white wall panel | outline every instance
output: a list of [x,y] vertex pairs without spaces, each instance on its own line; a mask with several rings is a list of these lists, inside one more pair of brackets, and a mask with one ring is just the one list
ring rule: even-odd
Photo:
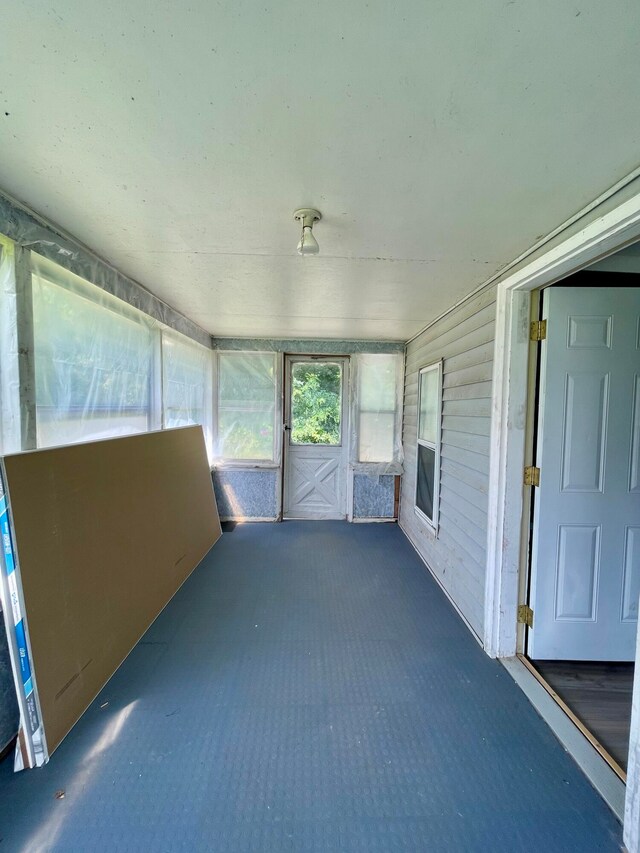
[[[402,483],[400,514],[401,526],[429,567],[474,630],[482,636],[486,555],[487,503],[493,351],[495,324],[495,290],[491,289],[469,300],[408,344],[406,358],[403,438],[405,455],[405,472]],[[417,381],[420,368],[439,359],[443,359],[443,391],[439,529],[436,537],[414,511],[417,418]]]

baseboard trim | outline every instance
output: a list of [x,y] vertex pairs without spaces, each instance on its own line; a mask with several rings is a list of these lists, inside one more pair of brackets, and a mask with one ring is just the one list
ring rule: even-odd
[[275,517],[258,517],[236,516],[220,516],[220,522],[235,522],[239,523],[250,522],[275,522],[279,519]]
[[352,517],[352,523],[392,523],[397,522],[397,519],[394,517]]

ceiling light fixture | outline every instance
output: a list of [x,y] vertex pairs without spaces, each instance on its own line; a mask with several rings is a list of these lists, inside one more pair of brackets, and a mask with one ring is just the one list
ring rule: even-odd
[[321,219],[321,214],[317,209],[304,208],[294,211],[294,220],[302,222],[302,231],[300,240],[297,247],[298,253],[301,255],[318,254],[319,250],[319,246],[313,234],[313,224]]

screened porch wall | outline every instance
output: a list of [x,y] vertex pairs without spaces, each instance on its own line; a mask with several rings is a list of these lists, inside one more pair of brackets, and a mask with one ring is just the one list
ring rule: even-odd
[[[282,461],[272,464],[262,463],[257,467],[239,462],[234,464],[214,463],[212,474],[220,516],[224,520],[247,520],[272,521],[280,516],[282,496]],[[213,349],[222,352],[240,351],[249,352],[275,352],[281,354],[328,355],[353,355],[357,353],[403,353],[403,342],[348,340],[301,339],[254,339],[213,337],[212,341]],[[355,519],[394,518],[395,477],[390,475],[354,471],[350,509]],[[282,422],[281,398],[278,403],[278,423]]]

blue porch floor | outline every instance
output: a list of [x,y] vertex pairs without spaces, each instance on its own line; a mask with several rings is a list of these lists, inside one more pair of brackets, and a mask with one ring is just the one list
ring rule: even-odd
[[289,522],[238,526],[223,537],[163,613],[44,768],[13,775],[10,760],[0,765],[0,851],[202,851],[244,853],[301,851],[457,851],[619,851],[621,827],[504,670],[483,654],[395,524],[350,525],[342,522]]

